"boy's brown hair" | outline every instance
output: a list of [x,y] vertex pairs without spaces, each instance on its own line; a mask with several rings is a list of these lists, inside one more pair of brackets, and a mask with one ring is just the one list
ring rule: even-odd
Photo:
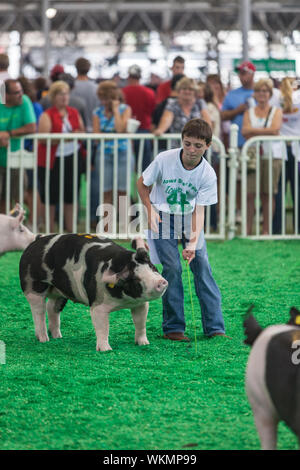
[[199,118],[196,118],[192,119],[186,123],[182,130],[182,140],[185,136],[187,137],[191,137],[203,140],[205,140],[205,141],[207,145],[211,143],[212,139],[212,130],[208,123],[205,121]]

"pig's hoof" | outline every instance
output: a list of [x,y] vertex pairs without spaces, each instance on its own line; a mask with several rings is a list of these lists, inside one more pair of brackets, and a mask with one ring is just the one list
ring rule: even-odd
[[97,345],[96,350],[99,351],[103,352],[107,351],[111,351],[112,349],[109,344],[104,346]]
[[44,335],[37,335],[37,338],[39,342],[44,343],[49,341],[49,338],[47,334],[42,334]]
[[134,342],[140,346],[147,345],[149,345],[150,344],[147,338],[142,338],[138,339]]
[[55,339],[62,338],[62,334],[61,334],[60,330],[56,331],[52,331],[50,330],[51,335],[53,339]]

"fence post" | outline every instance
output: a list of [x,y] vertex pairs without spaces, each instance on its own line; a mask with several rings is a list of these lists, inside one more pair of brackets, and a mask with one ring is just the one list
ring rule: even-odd
[[236,229],[236,223],[235,219],[236,213],[236,193],[237,179],[238,157],[238,133],[239,129],[237,124],[232,124],[230,128],[230,145],[228,150],[229,158],[229,190],[228,213],[228,239],[233,239],[235,235]]

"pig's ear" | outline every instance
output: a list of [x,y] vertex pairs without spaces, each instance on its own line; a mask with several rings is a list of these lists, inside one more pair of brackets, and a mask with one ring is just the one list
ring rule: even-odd
[[290,318],[288,323],[289,325],[293,325],[300,326],[300,312],[297,308],[293,307],[290,310]]
[[10,211],[9,215],[13,217],[17,217],[20,213],[25,213],[25,212],[19,203],[16,203],[14,208]]
[[255,318],[251,313],[255,305],[251,305],[244,317],[243,328],[244,326],[244,331],[246,338],[244,341],[245,344],[252,346],[256,339],[262,331],[263,330],[261,326],[258,323]]
[[121,279],[123,279],[123,280],[127,278],[129,274],[129,271],[126,266],[121,272],[117,273],[116,273],[110,269],[104,271],[102,275],[102,280],[104,283],[115,284]]
[[102,275],[102,280],[104,283],[115,284],[117,283],[117,274],[110,270],[105,270]]
[[22,222],[24,218],[24,211],[22,211],[15,217],[11,218],[11,221],[10,221],[12,229],[17,229],[18,227]]
[[149,250],[149,248],[147,244],[141,237],[134,238],[131,245],[134,250],[139,250],[137,249],[142,248],[146,250]]
[[123,279],[123,280],[127,278],[129,275],[129,271],[127,267],[125,267],[122,271],[116,274],[118,280]]
[[136,255],[134,255],[136,261],[141,263],[150,261],[149,260],[149,255],[147,251],[143,248],[138,248],[137,251]]

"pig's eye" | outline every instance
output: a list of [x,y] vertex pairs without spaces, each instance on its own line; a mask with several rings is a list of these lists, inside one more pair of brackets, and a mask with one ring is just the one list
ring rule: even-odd
[[22,226],[20,224],[19,229],[19,231],[22,232],[24,232],[24,230]]

